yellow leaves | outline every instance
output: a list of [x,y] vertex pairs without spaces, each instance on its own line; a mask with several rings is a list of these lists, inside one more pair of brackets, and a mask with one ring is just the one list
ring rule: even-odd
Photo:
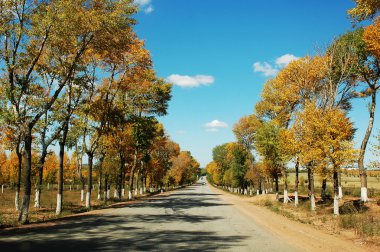
[[298,104],[303,104],[306,100],[310,100],[320,88],[323,80],[327,72],[327,57],[323,56],[316,56],[312,57],[306,56],[306,57],[293,61],[286,67],[280,71],[276,77],[265,84],[261,94],[262,100],[256,105],[255,110],[259,117],[263,117],[273,121],[275,123],[281,127],[287,127],[294,111]]
[[256,131],[260,126],[261,125],[261,121],[257,117],[256,115],[248,115],[250,116],[245,116],[240,119],[239,122],[234,125],[233,131],[235,135],[239,142],[243,144],[248,150],[251,149],[254,141],[254,135]]
[[380,17],[374,21],[374,24],[370,25],[369,26],[365,28],[365,30],[363,38],[367,46],[368,50],[372,53],[379,59],[380,59]]
[[300,152],[300,162],[305,165],[310,162],[321,163],[326,166],[330,164],[336,167],[351,164],[354,158],[355,153],[351,139],[353,135],[353,126],[352,124],[343,111],[337,108],[329,108],[324,110],[318,108],[314,103],[310,102],[306,104],[304,111],[300,112],[292,129],[295,143],[298,142],[297,147]]
[[380,9],[380,1],[378,0],[354,0],[357,5],[357,6],[347,11],[347,12],[351,17],[357,21],[362,21],[368,18],[372,18]]

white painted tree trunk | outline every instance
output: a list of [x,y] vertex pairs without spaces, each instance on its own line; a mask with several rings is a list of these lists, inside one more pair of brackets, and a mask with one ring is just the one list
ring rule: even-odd
[[81,189],[81,202],[85,201],[84,200],[84,191],[85,190]]
[[368,200],[368,195],[367,188],[365,187],[361,187],[361,201],[363,202],[367,202]]
[[129,189],[128,198],[130,200],[132,200],[132,193]]
[[107,189],[107,200],[110,199],[110,189]]
[[57,194],[57,200],[56,211],[56,215],[60,215],[62,211],[62,194]]
[[144,194],[143,193],[143,189],[144,188],[140,187],[140,195]]
[[47,186],[47,190],[50,190],[50,183],[48,183]]
[[16,211],[19,211],[20,210],[19,199],[19,193],[16,189],[15,200],[15,207]]
[[35,189],[35,202],[34,207],[36,208],[40,208],[40,191],[39,189]]
[[72,191],[72,186],[70,184],[70,191]]
[[260,195],[260,191],[258,189],[256,193],[258,195]]
[[2,183],[2,193],[4,193],[4,185]]
[[289,200],[288,191],[286,190],[284,190],[284,196],[283,203],[285,203],[285,204],[289,202]]
[[343,197],[342,188],[340,185],[338,188],[339,195],[339,199],[342,199]]
[[265,193],[265,190],[262,190],[262,195],[266,194]]
[[334,215],[337,215],[335,216],[339,215],[339,195],[334,195]]
[[125,195],[125,189],[123,188],[121,194],[123,198]]
[[295,191],[294,195],[295,193],[295,202],[294,200],[295,206],[298,206],[299,202],[298,193],[298,191]]
[[265,193],[268,194],[268,189],[265,189]]
[[138,190],[136,187],[134,194],[136,196],[137,196]]
[[315,198],[314,194],[311,194],[310,196],[311,206],[311,210],[314,211],[316,210],[316,207]]
[[101,195],[99,190],[97,198],[99,201],[101,199]]
[[87,192],[86,195],[86,208],[90,208],[90,192]]

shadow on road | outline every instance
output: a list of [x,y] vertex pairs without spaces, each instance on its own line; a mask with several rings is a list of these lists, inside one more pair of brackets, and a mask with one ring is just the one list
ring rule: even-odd
[[[222,217],[184,214],[184,210],[197,207],[223,206],[228,205],[220,201],[216,194],[191,193],[191,187],[186,190],[179,191],[167,196],[160,196],[135,204],[130,204],[124,208],[154,208],[149,214],[130,214],[136,210],[118,214],[113,213],[102,215],[90,215],[71,217],[49,226],[30,229],[23,229],[16,231],[0,231],[0,251],[7,251],[103,251],[144,251],[149,250],[168,251],[174,247],[176,251],[212,251],[233,248],[235,244],[247,239],[247,236],[237,235],[233,236],[222,235],[207,231],[200,231],[196,232],[181,230],[181,223],[207,223],[222,219]],[[163,227],[170,222],[177,223],[179,227],[167,231],[157,230],[150,227]],[[170,214],[154,214],[156,208],[162,208],[170,210]]]

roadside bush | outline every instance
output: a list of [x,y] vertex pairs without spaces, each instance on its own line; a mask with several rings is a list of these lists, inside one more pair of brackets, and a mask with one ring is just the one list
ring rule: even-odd
[[367,215],[366,216],[355,214],[347,214],[349,215],[344,215],[340,216],[340,221],[339,223],[342,228],[347,229],[354,229],[356,233],[362,236],[373,236],[380,235],[380,221],[379,219],[374,217],[375,216]]

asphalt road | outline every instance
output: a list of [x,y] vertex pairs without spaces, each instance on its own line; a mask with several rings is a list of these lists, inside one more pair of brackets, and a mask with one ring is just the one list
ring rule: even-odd
[[167,195],[161,195],[130,205],[103,211],[99,214],[74,217],[52,226],[42,227],[33,229],[0,233],[0,251],[53,251],[169,251],[296,251],[296,249],[279,238],[228,203],[224,201],[206,185],[198,184],[173,192]]

